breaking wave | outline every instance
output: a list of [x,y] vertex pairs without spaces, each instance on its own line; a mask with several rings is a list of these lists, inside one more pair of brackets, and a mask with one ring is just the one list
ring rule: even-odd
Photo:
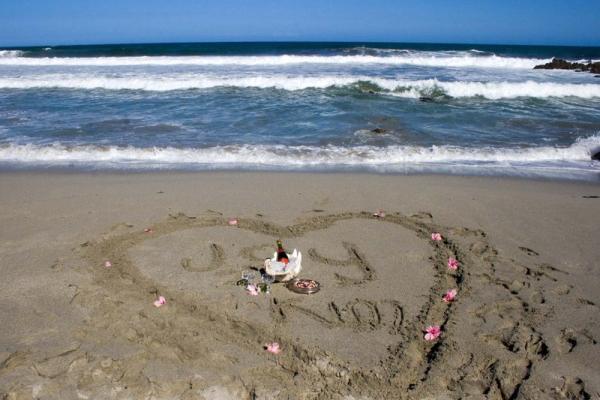
[[408,52],[402,55],[338,55],[327,56],[321,55],[284,55],[262,56],[153,56],[89,57],[22,57],[22,53],[4,50],[0,52],[0,65],[31,66],[142,66],[149,65],[164,66],[183,65],[206,66],[274,66],[308,64],[340,64],[344,65],[377,64],[427,66],[428,67],[477,68],[531,69],[536,65],[546,63],[549,59],[506,57],[494,55],[481,55],[468,53],[460,54],[453,53],[449,54],[438,52]]
[[[504,148],[490,147],[478,148],[451,146],[389,146],[385,147],[365,146],[341,147],[332,145],[322,147],[308,146],[260,145],[235,145],[193,148],[155,147],[145,148],[89,145],[67,146],[60,144],[45,145],[23,144],[11,144],[0,147],[0,162],[24,163],[115,164],[123,167],[130,166],[155,167],[181,165],[207,165],[212,167],[227,166],[245,167],[250,166],[294,167],[315,166],[353,166],[360,167],[417,164],[460,164],[509,166],[514,163],[519,165],[560,166],[565,163],[580,162],[591,166],[591,154],[600,149],[600,133],[586,138],[580,138],[569,147],[554,147],[550,146],[519,148]],[[600,164],[595,169],[600,172]]]
[[350,88],[373,93],[377,92],[399,97],[411,98],[445,96],[454,98],[481,97],[494,100],[522,97],[540,98],[557,97],[567,97],[592,98],[600,97],[600,84],[587,83],[583,84],[527,81],[521,82],[498,82],[440,81],[436,79],[418,80],[413,81],[398,79],[379,78],[364,76],[285,76],[281,75],[228,77],[193,75],[143,75],[125,76],[71,75],[56,74],[54,75],[42,75],[26,78],[0,78],[0,89],[24,89],[47,88],[90,90],[96,89],[113,90],[168,91],[217,88],[222,87],[273,89],[292,91],[311,89]]
[[[17,58],[23,56],[25,53],[23,51],[17,50],[0,50],[0,59],[8,59]],[[4,62],[0,62],[1,65]]]

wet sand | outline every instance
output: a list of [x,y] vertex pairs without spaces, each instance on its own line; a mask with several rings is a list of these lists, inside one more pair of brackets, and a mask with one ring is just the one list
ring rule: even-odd
[[[0,172],[0,399],[459,399],[583,399],[600,397],[599,346],[600,303],[599,284],[600,184],[469,177],[285,173],[116,173]],[[235,284],[244,270],[261,267],[263,259],[272,255],[277,237],[291,250],[297,247],[303,254],[302,277],[316,279],[322,284],[321,292],[308,296],[293,293],[275,283],[270,294],[251,296]],[[436,324],[443,330],[436,342],[425,341],[423,329]],[[264,343],[279,341],[283,350],[278,356],[264,351]],[[455,302],[445,303],[441,298],[448,289],[458,289]],[[460,264],[456,272],[447,268],[447,259],[456,258]],[[159,295],[168,302],[158,309],[152,305]],[[379,207],[387,212],[382,219],[371,215]],[[431,232],[440,232],[444,240],[431,241]],[[227,224],[232,216],[238,219],[237,227]]]

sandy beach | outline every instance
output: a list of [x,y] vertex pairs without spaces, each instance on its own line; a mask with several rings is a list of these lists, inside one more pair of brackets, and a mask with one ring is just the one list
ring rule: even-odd
[[[0,172],[0,399],[588,399],[599,398],[600,282],[600,185],[591,183],[448,176],[407,176],[333,173],[180,172],[128,173],[36,172]],[[236,283],[243,271],[261,267],[264,259],[272,255],[279,237],[289,251],[296,248],[304,253],[301,277],[319,280],[322,289],[314,295],[298,295],[275,283],[270,294],[251,296]],[[424,340],[426,326],[441,327],[441,334],[435,341]],[[267,342],[278,342],[283,350],[275,356],[263,348]],[[444,302],[442,296],[450,289],[457,289],[455,301]],[[161,295],[167,303],[158,309],[152,304]],[[446,264],[451,257],[460,263],[453,271]],[[430,239],[433,232],[441,233],[441,242]],[[372,216],[377,209],[386,210],[382,218]]]

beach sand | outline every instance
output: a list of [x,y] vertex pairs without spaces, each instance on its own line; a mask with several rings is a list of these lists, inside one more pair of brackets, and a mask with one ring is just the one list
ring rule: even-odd
[[[0,399],[576,399],[599,398],[600,276],[600,188],[599,184],[474,177],[240,172],[154,173],[12,172],[0,172]],[[292,293],[281,284],[274,284],[271,293],[251,296],[235,284],[244,270],[261,267],[263,259],[272,255],[278,237],[290,251],[295,247],[304,253],[301,277],[319,280],[321,291],[309,296]],[[435,342],[424,341],[424,328],[438,324],[443,332]],[[278,356],[264,351],[265,343],[278,341],[283,351]],[[445,303],[441,296],[454,287],[458,292],[455,302]],[[446,268],[450,256],[461,263],[455,272]],[[164,295],[167,304],[157,309],[152,302]],[[371,214],[381,207],[387,214],[381,219]],[[431,232],[440,232],[444,240],[431,241]],[[238,218],[238,226],[229,226],[228,218]]]

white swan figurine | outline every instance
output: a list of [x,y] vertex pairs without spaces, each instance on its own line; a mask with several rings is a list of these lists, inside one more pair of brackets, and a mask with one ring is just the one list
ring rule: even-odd
[[287,264],[277,261],[277,252],[275,252],[273,258],[265,260],[264,266],[267,273],[275,278],[275,281],[286,282],[298,276],[302,268],[301,264],[302,258],[302,254],[295,249],[292,253],[288,255],[289,262]]

